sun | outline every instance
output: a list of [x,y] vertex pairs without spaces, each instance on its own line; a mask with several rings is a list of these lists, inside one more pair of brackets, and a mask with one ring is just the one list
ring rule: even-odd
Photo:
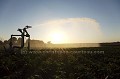
[[64,43],[66,40],[66,38],[65,33],[64,33],[60,31],[58,32],[57,30],[56,32],[52,32],[50,35],[50,38],[51,42],[56,44],[60,43]]

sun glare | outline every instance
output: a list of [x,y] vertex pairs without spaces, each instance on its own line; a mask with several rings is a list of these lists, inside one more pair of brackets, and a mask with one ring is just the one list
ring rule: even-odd
[[56,44],[59,43],[64,43],[66,39],[66,37],[64,33],[62,32],[54,32],[50,34],[50,38],[51,42]]

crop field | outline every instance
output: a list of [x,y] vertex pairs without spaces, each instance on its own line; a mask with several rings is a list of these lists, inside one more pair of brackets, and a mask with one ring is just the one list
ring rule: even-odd
[[116,46],[112,46],[114,47],[100,47],[74,48],[56,48],[38,49],[30,49],[32,50],[28,52],[28,51],[23,50],[20,52],[15,51],[11,52],[5,52],[1,47],[0,58],[0,79],[119,79],[120,77],[120,47]]

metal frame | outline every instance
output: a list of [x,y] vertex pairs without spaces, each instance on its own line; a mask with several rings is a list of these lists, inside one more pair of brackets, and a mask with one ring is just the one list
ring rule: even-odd
[[[27,37],[28,37],[28,47],[27,47],[29,52],[30,48],[30,36],[27,31],[26,29],[31,28],[33,27],[29,26],[26,26],[22,29],[18,29],[17,31],[18,31],[22,34],[20,35],[11,35],[10,42],[9,44],[11,49],[13,48],[17,48],[21,49],[24,48],[24,38]],[[20,47],[18,46],[13,46],[12,39],[12,38],[16,36],[21,36],[22,40],[21,38],[21,46]]]

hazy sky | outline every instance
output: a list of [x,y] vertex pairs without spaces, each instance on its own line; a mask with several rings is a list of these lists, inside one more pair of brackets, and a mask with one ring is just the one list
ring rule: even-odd
[[12,34],[20,34],[17,31],[18,28],[22,28],[27,25],[31,25],[33,29],[29,29],[29,33],[31,34],[31,38],[34,39],[39,39],[45,41],[43,42],[51,41],[54,43],[68,43],[81,42],[105,42],[116,41],[120,41],[120,0],[0,0],[0,38],[6,39],[10,38],[11,33]]

